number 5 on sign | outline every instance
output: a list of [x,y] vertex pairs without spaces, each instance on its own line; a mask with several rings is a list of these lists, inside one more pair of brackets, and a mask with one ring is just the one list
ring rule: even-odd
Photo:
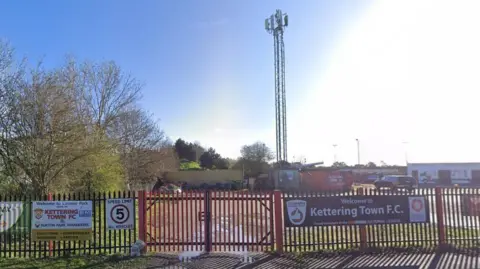
[[133,199],[107,199],[106,203],[106,210],[107,226],[108,230],[115,230],[132,229],[134,228],[135,214],[134,208]]

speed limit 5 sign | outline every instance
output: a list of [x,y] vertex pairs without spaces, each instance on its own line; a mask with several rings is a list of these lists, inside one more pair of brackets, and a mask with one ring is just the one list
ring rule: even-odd
[[107,199],[106,204],[107,229],[112,230],[133,229],[134,225],[135,215],[133,199]]

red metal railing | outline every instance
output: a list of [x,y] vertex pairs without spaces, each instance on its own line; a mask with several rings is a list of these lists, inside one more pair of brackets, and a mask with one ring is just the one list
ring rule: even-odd
[[149,251],[160,252],[173,252],[189,250],[202,251],[264,251],[273,249],[273,220],[274,212],[272,192],[238,192],[216,191],[188,191],[181,193],[169,193],[141,192],[139,198],[145,201],[139,203],[140,222],[145,224],[140,225],[140,238],[146,242]]
[[[356,248],[421,246],[445,248],[452,245],[464,247],[472,247],[477,246],[478,231],[480,226],[478,217],[466,217],[461,214],[464,201],[460,199],[464,193],[480,196],[478,189],[418,189],[415,194],[426,197],[430,210],[430,223],[360,225],[316,227],[298,227],[290,228],[284,227],[283,212],[284,214],[283,197],[294,197],[340,195],[409,195],[409,193],[358,189],[357,192],[333,193],[283,193],[279,191],[270,192],[196,191],[189,191],[181,193],[171,193],[139,192],[139,236],[148,244],[148,251],[161,252],[173,252],[189,250],[206,251],[264,251],[268,250],[285,251],[311,251],[323,249],[335,249]],[[476,204],[469,207],[469,212],[475,211]]]
[[[453,248],[480,250],[480,188],[427,188],[415,190],[414,195],[424,196],[429,208],[429,223],[357,225],[348,225],[315,227],[285,227],[284,222],[284,198],[290,198],[361,195],[368,196],[408,196],[412,193],[397,191],[380,191],[370,189],[339,193],[316,193],[306,192],[300,193],[229,191],[189,191],[181,193],[138,192],[138,196],[134,193],[126,192],[95,194],[52,195],[43,197],[13,197],[0,195],[0,201],[23,201],[27,205],[32,201],[49,199],[58,200],[93,200],[93,236],[91,242],[31,242],[29,230],[15,231],[3,231],[0,235],[0,256],[60,256],[68,252],[72,254],[89,253],[106,253],[127,252],[137,237],[147,243],[147,251],[156,252],[176,252],[189,250],[200,251],[283,251],[312,251],[330,249],[363,249],[393,247],[432,247],[444,249]],[[113,198],[133,198],[138,221],[131,230],[111,231],[106,228],[106,199]],[[32,220],[23,218],[19,224],[24,226]]]

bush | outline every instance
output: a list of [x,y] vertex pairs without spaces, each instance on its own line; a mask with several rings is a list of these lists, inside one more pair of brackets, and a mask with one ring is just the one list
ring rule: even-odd
[[199,163],[191,161],[189,162],[182,162],[180,165],[180,169],[181,171],[196,170],[202,170],[202,169],[199,164]]

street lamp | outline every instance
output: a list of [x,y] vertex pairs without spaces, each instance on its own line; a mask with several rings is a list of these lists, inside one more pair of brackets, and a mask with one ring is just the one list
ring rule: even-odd
[[356,139],[357,145],[357,164],[360,165],[360,142],[358,138]]

